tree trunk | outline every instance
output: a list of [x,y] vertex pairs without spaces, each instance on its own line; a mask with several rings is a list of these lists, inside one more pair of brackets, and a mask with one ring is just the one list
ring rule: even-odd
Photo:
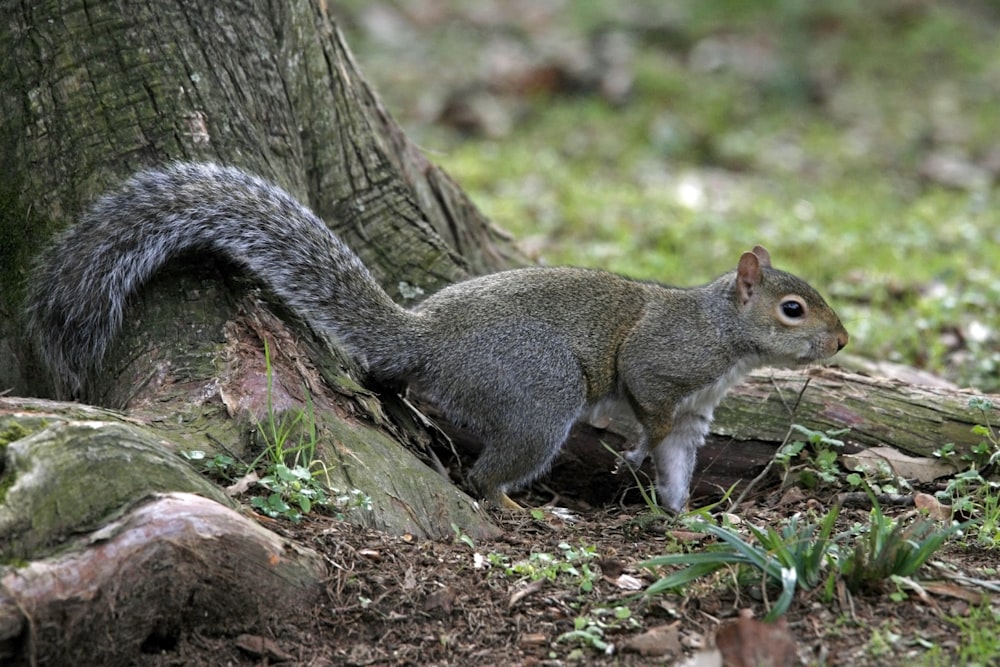
[[[517,256],[453,183],[405,139],[359,74],[322,0],[259,3],[170,1],[150,4],[102,1],[77,4],[0,0],[0,326],[0,391],[44,396],[52,386],[31,358],[19,315],[32,257],[96,198],[142,168],[175,160],[210,160],[241,167],[281,185],[313,210],[360,255],[389,293],[404,300],[474,273],[496,269]],[[78,420],[84,406],[0,399],[0,544],[19,547],[4,559],[30,565],[20,570],[0,566],[0,648],[15,647],[14,663],[36,657],[48,636],[31,618],[71,617],[101,595],[81,588],[64,600],[49,582],[109,560],[113,570],[92,582],[96,589],[130,587],[170,559],[170,535],[189,535],[188,512],[157,502],[152,513],[133,509],[152,493],[189,490],[183,474],[159,484],[152,468],[185,466],[175,452],[194,449],[228,453],[251,462],[262,448],[250,435],[283,411],[308,415],[319,436],[315,453],[338,488],[358,488],[372,498],[372,510],[349,515],[370,526],[439,539],[452,534],[454,524],[475,538],[497,531],[470,499],[403,445],[430,461],[426,446],[442,437],[396,396],[379,397],[359,384],[352,362],[256,296],[255,285],[209,257],[190,257],[160,272],[135,300],[89,400],[127,412]],[[232,578],[209,544],[195,536],[186,545],[201,555],[207,572],[174,567],[169,589],[142,588],[140,595],[106,598],[115,605],[109,615],[94,606],[92,616],[104,629],[81,625],[84,634],[114,638],[127,650],[157,634],[141,620],[160,615],[162,625],[181,624],[187,610],[172,603],[198,589],[221,606],[254,610],[238,590],[198,587],[197,581]],[[67,535],[82,533],[102,540],[117,515],[148,542],[135,551],[112,550],[96,554],[84,543],[66,544]],[[30,508],[48,500],[62,509],[85,500],[82,515],[55,512],[51,532],[41,533],[12,510],[13,498]],[[44,431],[84,453],[104,452],[63,474],[57,450],[38,445],[40,423],[54,426]],[[220,505],[200,514],[199,523],[218,535],[246,533]],[[149,460],[133,457],[122,427],[160,453]],[[120,497],[106,489],[111,463],[132,483]],[[294,596],[318,576],[305,556],[302,573],[284,593]],[[202,631],[227,629],[214,612],[193,620]],[[74,482],[28,488],[39,471]],[[52,663],[75,664],[71,646],[65,646]],[[257,563],[268,563],[267,549],[253,545]],[[136,624],[116,625],[115,619],[135,616]],[[59,545],[67,549],[58,560],[51,554]],[[20,453],[32,450],[30,470]]]
[[[9,149],[0,180],[6,187],[0,233],[5,245],[0,272],[4,343],[21,353],[1,356],[7,362],[0,379],[22,394],[45,393],[46,387],[19,334],[17,314],[32,254],[97,196],[141,168],[175,159],[216,161],[240,166],[280,184],[319,214],[358,253],[392,295],[428,293],[467,274],[494,269],[514,254],[462,193],[404,138],[359,73],[322,1],[270,2],[252,11],[239,2],[199,3],[182,0],[155,4],[102,2],[70,6],[6,1],[3,5],[2,135]],[[333,355],[293,322],[292,332],[257,299],[242,297],[249,285],[231,281],[232,268],[195,256],[160,273],[125,316],[126,325],[107,356],[107,369],[87,398],[153,420],[170,413],[174,424],[200,423],[222,439],[228,451],[247,461],[255,457],[244,436],[266,418],[271,403],[293,411],[312,403],[318,424],[328,435],[321,453],[352,483],[376,498],[375,526],[435,536],[450,534],[452,522],[490,533],[467,499],[455,505],[447,482],[414,484],[414,475],[369,460],[357,467],[335,451],[390,447],[386,435],[424,447],[438,435],[408,419],[394,425],[385,415],[407,415],[398,403],[384,406],[353,379],[351,361]],[[413,457],[405,452],[388,452],[390,462]],[[218,449],[206,439],[197,448]],[[269,361],[273,376],[262,381]],[[264,359],[265,340],[273,359]]]
[[983,439],[971,429],[987,420],[996,424],[996,412],[986,414],[969,403],[973,399],[987,399],[1000,408],[1000,396],[984,396],[975,391],[911,385],[887,379],[870,377],[835,368],[817,368],[807,371],[769,369],[754,374],[729,394],[717,411],[713,432],[740,440],[747,439],[780,442],[785,438],[790,424],[797,423],[818,431],[849,429],[841,438],[862,446],[889,445],[916,456],[932,456],[934,451],[949,443],[955,444],[956,454],[968,454]]
[[[104,526],[100,533],[60,556],[0,572],[0,662],[6,664],[131,666],[139,655],[173,644],[181,633],[206,627],[235,634],[276,619],[317,599],[324,568],[322,557],[311,549],[290,543],[228,508],[196,495],[176,493],[159,495]],[[17,649],[21,637],[31,638]]]

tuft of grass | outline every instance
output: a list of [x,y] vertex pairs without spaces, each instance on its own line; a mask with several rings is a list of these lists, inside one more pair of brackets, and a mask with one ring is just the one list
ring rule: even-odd
[[358,489],[342,490],[332,484],[326,464],[316,454],[319,436],[311,395],[306,391],[306,408],[279,413],[273,402],[273,371],[269,346],[265,340],[266,391],[267,411],[265,419],[256,423],[256,430],[264,445],[262,451],[251,463],[238,465],[233,457],[221,454],[207,459],[205,452],[195,450],[183,452],[185,457],[200,467],[203,473],[229,481],[239,477],[238,471],[260,473],[256,483],[265,493],[251,497],[250,504],[255,510],[272,518],[283,518],[297,522],[318,507],[343,518],[346,512],[371,509],[371,498]]
[[909,577],[916,573],[948,538],[969,525],[956,523],[942,529],[938,522],[923,516],[908,524],[901,523],[884,514],[873,490],[868,486],[866,490],[872,505],[868,523],[863,534],[855,541],[853,549],[847,551],[839,564],[841,574],[849,590],[856,592],[870,591],[877,592],[883,591],[887,581],[894,577]]
[[662,578],[647,588],[646,595],[653,596],[682,587],[697,579],[711,574],[724,567],[750,567],[761,574],[761,588],[767,601],[767,586],[780,586],[780,595],[771,607],[766,619],[773,620],[785,613],[791,605],[797,589],[810,590],[825,581],[828,595],[832,595],[832,575],[825,574],[830,561],[835,558],[837,552],[835,542],[831,536],[839,511],[838,506],[817,522],[804,522],[798,517],[793,517],[780,531],[773,528],[760,529],[749,525],[754,542],[747,541],[732,528],[710,524],[695,525],[698,529],[717,538],[720,542],[700,553],[688,554],[670,554],[647,560],[640,565],[651,569],[669,565],[686,565],[684,569]]
[[[809,591],[817,590],[824,601],[833,599],[836,582],[840,579],[854,593],[883,592],[885,583],[896,577],[912,577],[948,538],[970,524],[956,524],[944,527],[924,517],[910,523],[897,522],[883,513],[872,490],[866,488],[873,505],[868,524],[857,530],[834,535],[833,529],[840,510],[837,506],[818,520],[803,520],[800,516],[792,517],[781,529],[748,527],[752,540],[746,539],[732,527],[701,523],[693,526],[719,541],[698,553],[669,554],[644,561],[641,566],[651,569],[678,565],[684,567],[661,578],[646,589],[645,596],[653,596],[683,588],[693,582],[725,568],[756,572],[768,608],[767,620],[774,620],[788,610],[798,590]],[[778,596],[771,604],[768,594],[769,587],[780,589]]]
[[[311,396],[306,392],[306,408],[279,414],[273,405],[273,371],[269,346],[265,340],[265,358],[267,390],[267,415],[263,422],[257,421],[257,431],[264,443],[263,451],[250,465],[250,469],[262,469],[264,473],[256,483],[268,493],[251,498],[251,506],[267,516],[274,518],[282,517],[298,522],[315,507],[326,507],[333,504],[328,492],[330,486],[328,472],[324,463],[315,457],[318,437]],[[326,477],[326,483],[313,475],[313,468],[321,469]]]
[[995,664],[996,658],[1000,653],[1000,634],[996,631],[1000,623],[1000,612],[987,601],[970,608],[966,616],[947,616],[948,622],[954,625],[957,633],[955,640],[957,654],[946,654],[942,647],[935,645],[922,657],[920,664],[926,667],[949,667],[953,665],[961,665],[971,667],[984,667]]

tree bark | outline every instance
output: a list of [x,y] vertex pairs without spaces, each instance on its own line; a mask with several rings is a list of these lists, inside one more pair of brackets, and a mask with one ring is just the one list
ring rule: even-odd
[[[10,149],[0,173],[4,185],[0,236],[11,249],[0,257],[1,343],[15,350],[0,379],[24,395],[46,392],[19,331],[17,314],[32,254],[97,196],[143,167],[176,159],[218,161],[243,167],[281,185],[313,209],[354,249],[393,295],[428,293],[469,273],[494,269],[516,254],[453,183],[408,142],[359,73],[322,1],[271,2],[249,8],[236,1],[207,4],[182,0],[151,4],[108,1],[67,6],[6,0],[2,5],[2,136]],[[456,504],[450,485],[377,465],[379,455],[393,462],[410,455],[393,451],[392,438],[424,447],[439,435],[406,416],[407,410],[390,396],[387,404],[360,388],[351,361],[334,354],[302,328],[248,293],[254,284],[232,280],[233,270],[209,258],[193,257],[166,269],[147,286],[125,317],[126,325],[107,356],[107,370],[94,386],[89,400],[153,420],[167,413],[178,424],[204,423],[239,458],[254,459],[245,435],[268,416],[270,386],[282,390],[281,409],[297,410],[312,402],[319,427],[328,435],[321,453],[351,483],[370,485],[369,496],[401,494],[378,507],[374,523],[382,528],[434,536],[449,535],[453,521],[483,535],[492,531],[467,498]],[[346,436],[349,450],[376,457],[359,467],[343,454]],[[214,442],[203,441],[198,448],[216,450]],[[268,342],[273,359],[263,357],[264,342]],[[273,376],[262,380],[270,360]]]
[[891,380],[866,376],[835,368],[818,368],[806,371],[772,369],[754,374],[734,390],[718,408],[713,432],[739,440],[750,439],[774,442],[784,441],[790,424],[797,423],[817,431],[849,429],[840,439],[862,446],[888,445],[917,456],[933,456],[934,451],[949,443],[953,443],[957,454],[968,454],[983,439],[971,429],[985,420],[996,423],[996,409],[989,415],[970,405],[970,399],[987,399],[1000,409],[1000,396],[983,395],[975,391],[911,385]]
[[281,538],[232,510],[197,495],[175,493],[158,495],[108,524],[69,552],[0,573],[0,661],[5,665],[131,665],[138,656],[174,644],[182,633],[195,631],[237,634],[311,603],[318,595],[325,570],[322,558],[314,551]]

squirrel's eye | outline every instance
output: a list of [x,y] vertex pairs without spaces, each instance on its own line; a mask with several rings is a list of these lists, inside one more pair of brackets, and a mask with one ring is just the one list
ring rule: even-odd
[[782,313],[787,317],[791,319],[799,319],[805,315],[805,308],[801,302],[794,300],[786,300],[780,304]]

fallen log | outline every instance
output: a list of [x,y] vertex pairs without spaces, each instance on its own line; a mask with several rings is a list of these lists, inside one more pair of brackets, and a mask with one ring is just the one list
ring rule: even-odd
[[[1000,396],[984,395],[975,391],[933,386],[921,386],[854,373],[837,368],[816,368],[803,371],[771,369],[755,373],[733,390],[717,409],[712,433],[740,440],[783,441],[791,424],[799,424],[818,431],[850,429],[841,439],[863,446],[887,445],[915,455],[932,456],[934,451],[949,443],[953,443],[957,454],[968,454],[983,438],[971,430],[977,425],[1000,422]],[[988,414],[969,404],[972,399],[986,399],[993,405]]]
[[[760,473],[787,437],[793,423],[815,431],[849,430],[837,438],[845,442],[843,453],[854,453],[873,446],[888,446],[916,456],[934,456],[934,451],[951,442],[958,458],[970,452],[983,438],[972,431],[975,425],[1000,423],[1000,397],[943,386],[922,386],[855,373],[837,368],[814,368],[793,370],[767,369],[752,374],[731,391],[716,411],[712,431],[700,453],[692,491],[694,497],[707,494],[718,496],[721,491],[748,481]],[[542,481],[558,497],[564,495],[592,504],[605,504],[623,496],[636,483],[628,472],[612,475],[617,463],[614,452],[623,450],[632,427],[627,415],[618,414],[596,426],[585,424],[578,425],[548,478]],[[987,399],[993,405],[988,414],[969,404],[972,399]],[[467,439],[451,431],[458,444],[467,443]]]

